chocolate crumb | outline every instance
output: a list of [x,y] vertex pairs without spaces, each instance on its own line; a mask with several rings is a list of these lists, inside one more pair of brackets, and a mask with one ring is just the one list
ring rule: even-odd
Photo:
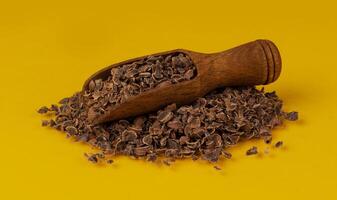
[[247,156],[254,155],[258,153],[257,147],[253,146],[253,147],[247,150],[246,153]]
[[48,126],[50,123],[48,120],[42,120],[42,126]]
[[46,114],[49,110],[50,109],[45,106],[41,107],[37,112],[40,114]]
[[279,148],[283,146],[283,141],[278,141],[275,145],[276,148]]
[[298,120],[298,112],[290,112],[285,114],[285,119],[289,120],[290,121],[294,121]]

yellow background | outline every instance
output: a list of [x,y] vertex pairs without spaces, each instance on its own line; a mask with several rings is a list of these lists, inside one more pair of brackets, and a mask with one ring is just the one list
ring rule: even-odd
[[[335,1],[259,1],[177,1],[97,1],[13,1],[9,4],[1,1],[0,6],[0,140],[0,199],[238,199],[337,199],[337,105],[337,76],[337,14]],[[40,126],[42,117],[35,112],[42,105],[50,105],[80,89],[83,82],[89,75],[104,66],[133,57],[176,48],[183,48],[203,52],[217,52],[259,38],[272,39],[280,49],[283,60],[283,70],[279,81],[266,87],[268,91],[275,90],[284,101],[285,111],[297,110],[300,114],[300,121],[287,123],[273,132],[276,140],[284,140],[285,146],[281,149],[271,149],[271,154],[247,158],[243,153],[253,144],[263,149],[265,145],[260,141],[247,142],[231,149],[234,158],[220,163],[221,171],[214,170],[212,165],[203,162],[179,161],[172,168],[118,157],[112,166],[96,166],[86,161],[82,153],[91,151],[90,147],[67,140],[63,134]]]

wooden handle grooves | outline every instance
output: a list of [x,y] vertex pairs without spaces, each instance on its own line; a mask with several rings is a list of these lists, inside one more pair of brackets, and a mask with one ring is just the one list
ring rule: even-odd
[[268,40],[257,40],[257,41],[261,46],[263,50],[266,57],[267,65],[267,70],[266,68],[267,74],[265,84],[268,84],[273,82],[279,77],[281,70],[282,65],[279,51],[278,50],[274,43]]

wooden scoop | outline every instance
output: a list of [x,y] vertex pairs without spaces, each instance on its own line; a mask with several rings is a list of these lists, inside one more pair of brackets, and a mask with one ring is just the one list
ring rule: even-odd
[[[227,86],[242,86],[268,84],[273,82],[279,77],[281,70],[281,58],[278,50],[274,43],[268,40],[257,40],[222,52],[207,54],[180,49],[154,54],[152,56],[164,55],[176,52],[181,52],[188,55],[195,64],[197,71],[196,77],[191,80],[169,85],[156,87],[135,96],[130,97],[123,103],[109,107],[105,113],[99,116],[89,114],[88,118],[94,124],[135,116],[150,112],[172,103],[176,103],[178,106],[190,103],[200,97],[217,88]],[[90,77],[84,84],[83,89],[87,88],[90,81],[98,79],[107,79],[111,72],[112,68],[116,67],[139,60],[148,56],[144,56],[138,58],[132,59],[112,65],[101,70]]]

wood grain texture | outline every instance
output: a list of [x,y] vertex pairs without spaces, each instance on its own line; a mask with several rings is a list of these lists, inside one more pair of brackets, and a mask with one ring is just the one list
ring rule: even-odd
[[[278,79],[281,71],[281,58],[278,50],[274,43],[268,40],[256,40],[222,52],[207,54],[181,49],[152,54],[152,56],[164,55],[176,52],[181,52],[187,54],[195,64],[197,69],[197,75],[194,79],[166,86],[159,86],[138,95],[130,97],[127,101],[116,106],[109,107],[106,113],[98,117],[89,113],[88,118],[95,124],[139,115],[153,111],[175,102],[178,106],[189,103],[211,91],[219,87],[232,86],[262,85],[271,83]],[[90,81],[100,78],[105,79],[109,76],[112,68],[147,57],[147,56],[140,57],[124,61],[107,67],[99,71],[90,77],[84,84],[83,89],[87,88]]]

